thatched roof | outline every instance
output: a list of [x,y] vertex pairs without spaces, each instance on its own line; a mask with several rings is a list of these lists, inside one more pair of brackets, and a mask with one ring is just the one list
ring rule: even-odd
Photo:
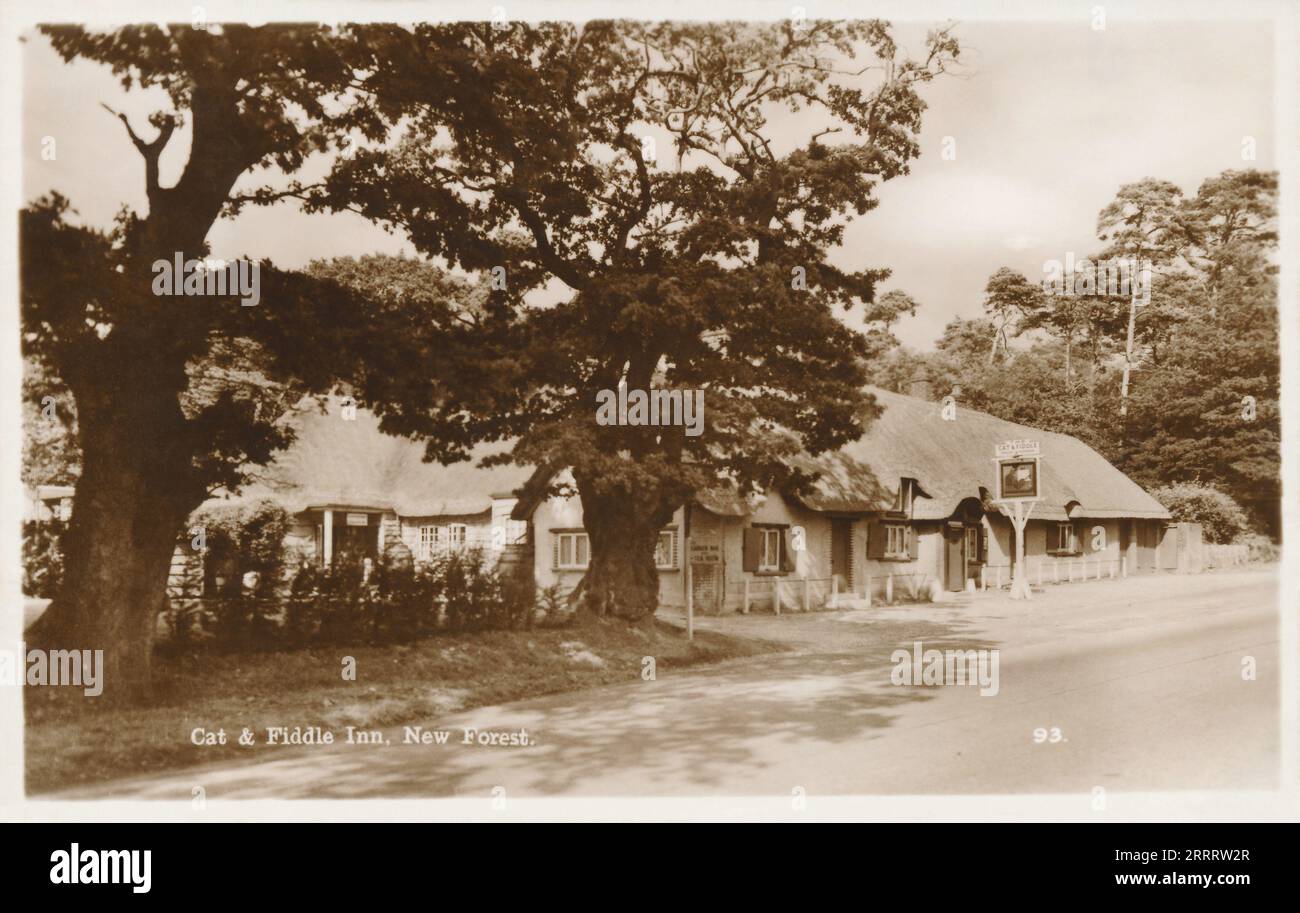
[[332,401],[324,415],[314,406],[302,408],[290,420],[297,434],[294,443],[266,467],[255,471],[255,480],[243,488],[242,498],[272,497],[293,512],[315,507],[347,507],[391,510],[402,516],[473,515],[491,510],[494,498],[512,498],[532,473],[530,468],[510,465],[484,468],[479,465],[483,457],[504,451],[509,445],[481,445],[473,450],[471,460],[448,465],[423,462],[424,444],[380,432],[378,417],[358,407],[355,420],[342,420],[337,401]]
[[[901,478],[916,478],[920,489],[912,507],[914,520],[946,519],[967,498],[981,498],[995,490],[994,446],[1002,441],[1025,438],[1039,440],[1042,454],[1040,487],[1043,498],[1032,510],[1035,519],[1100,518],[1169,518],[1167,510],[1089,446],[1070,436],[1038,430],[958,406],[957,421],[943,421],[938,404],[871,387],[883,411],[863,437],[833,453],[803,460],[803,467],[821,473],[811,492],[797,499],[813,510],[862,515],[891,509]],[[311,406],[295,414],[296,441],[244,489],[243,498],[272,496],[291,511],[328,506],[392,510],[402,516],[472,515],[491,510],[493,499],[520,497],[516,518],[529,516],[549,479],[537,480],[533,468],[513,465],[482,468],[481,459],[509,448],[506,443],[476,447],[471,460],[447,466],[423,462],[423,444],[381,433],[376,416],[358,408],[355,421],[343,421],[335,401],[326,415]],[[746,516],[750,508],[733,490],[720,489],[700,494],[696,502],[716,514]]]
[[822,472],[813,492],[799,499],[809,508],[825,511],[860,512],[890,509],[902,477],[917,479],[920,490],[913,506],[913,519],[944,519],[953,513],[962,500],[995,492],[994,447],[1002,441],[1028,438],[1041,442],[1040,492],[1043,500],[1034,507],[1032,516],[1037,519],[1098,518],[1169,518],[1164,507],[1089,446],[1075,438],[1006,421],[959,406],[956,421],[943,421],[939,404],[870,387],[883,411],[864,436],[834,453],[809,460],[807,465]]

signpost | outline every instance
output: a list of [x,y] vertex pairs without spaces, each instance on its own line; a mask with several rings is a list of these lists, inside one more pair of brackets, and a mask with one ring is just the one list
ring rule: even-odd
[[683,584],[685,592],[687,631],[687,641],[693,641],[694,616],[692,567],[693,559],[693,545],[691,537],[691,504],[689,500],[684,507],[683,516],[683,523],[686,545],[685,549],[686,559],[683,576]]
[[1024,531],[1035,503],[1040,500],[1040,466],[1041,456],[1039,442],[1031,440],[1018,439],[1003,442],[995,446],[994,461],[997,467],[997,489],[995,501],[1012,522],[1015,534],[1015,561],[1009,596],[1014,599],[1031,599],[1031,590],[1025,568]]

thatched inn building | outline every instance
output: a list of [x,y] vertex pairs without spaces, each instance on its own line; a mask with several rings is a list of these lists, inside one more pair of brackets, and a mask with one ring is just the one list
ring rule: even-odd
[[[481,548],[496,559],[527,560],[527,523],[511,519],[516,494],[533,474],[530,469],[514,466],[483,468],[479,461],[502,447],[477,447],[471,460],[446,466],[424,462],[422,443],[381,433],[377,417],[363,409],[344,407],[341,400],[331,399],[323,413],[314,405],[304,406],[291,417],[296,440],[267,466],[257,470],[236,499],[211,498],[203,507],[271,499],[287,509],[293,520],[287,544],[298,559],[328,565],[346,553],[361,559],[375,559],[399,541],[416,561],[427,561],[453,550]],[[175,550],[169,590],[173,596],[213,595],[237,569],[206,565],[184,542]]]
[[[680,607],[686,600],[689,576],[692,603],[701,612],[855,604],[884,599],[929,598],[940,593],[1008,586],[1013,572],[1014,534],[1010,520],[993,503],[996,445],[1006,440],[1035,439],[1041,447],[1040,495],[1026,527],[1025,562],[1031,584],[1178,569],[1179,530],[1159,503],[1089,446],[1070,436],[1032,429],[958,406],[954,420],[946,420],[937,403],[872,388],[883,411],[862,438],[832,453],[805,462],[821,474],[811,491],[801,494],[773,491],[747,500],[725,490],[708,492],[679,509],[659,537],[660,604]],[[375,417],[360,409],[347,421],[332,402],[329,414],[303,413],[296,440],[242,496],[278,498],[296,517],[293,539],[301,554],[327,564],[341,548],[374,557],[398,539],[420,560],[452,549],[479,546],[513,561],[531,562],[537,585],[572,589],[585,574],[590,552],[579,499],[528,495],[547,490],[549,480],[522,466],[479,467],[478,459],[501,448],[480,447],[474,461],[447,466],[423,462],[422,444],[381,434]]]
[[[748,606],[854,605],[866,600],[927,597],[934,593],[1009,586],[1014,564],[1014,533],[1010,520],[991,503],[995,481],[994,447],[1002,441],[1030,438],[1041,442],[1040,502],[1034,505],[1025,535],[1026,567],[1031,584],[1177,569],[1178,532],[1165,508],[1094,450],[1071,436],[1041,431],[958,407],[954,421],[945,420],[937,403],[872,388],[883,412],[862,438],[833,453],[805,462],[821,474],[812,491],[801,496],[774,491],[746,500],[724,491],[710,492],[677,511],[671,524],[661,532],[658,554],[661,605],[681,605],[685,599],[685,550],[690,547],[692,603],[702,611],[744,610]],[[587,550],[578,500],[552,499],[520,502],[515,515],[528,520],[534,544],[535,574],[542,586],[557,582],[567,589],[582,578]]]

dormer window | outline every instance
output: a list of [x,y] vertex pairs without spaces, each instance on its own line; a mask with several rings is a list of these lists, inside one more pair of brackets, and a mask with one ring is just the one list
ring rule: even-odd
[[910,516],[916,480],[905,477],[900,480],[892,510]]

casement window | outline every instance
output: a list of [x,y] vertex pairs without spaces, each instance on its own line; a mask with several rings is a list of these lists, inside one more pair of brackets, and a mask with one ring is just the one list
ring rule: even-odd
[[448,535],[448,547],[452,550],[456,550],[463,549],[466,544],[466,526],[463,524],[451,524],[447,527]]
[[1064,554],[1078,554],[1077,538],[1073,524],[1069,522],[1057,522],[1048,531],[1048,550],[1053,553]]
[[419,529],[418,556],[424,561],[449,554],[453,550],[459,550],[465,547],[467,539],[467,529],[465,524],[450,524],[445,526],[439,525],[422,525]]
[[656,568],[662,570],[673,570],[678,568],[678,557],[677,534],[675,529],[662,530],[659,534],[656,546],[655,558]]
[[781,553],[781,530],[773,528],[760,530],[762,543],[760,551],[758,572],[775,573],[781,569],[780,557]]
[[742,570],[754,574],[773,575],[787,574],[795,571],[795,563],[788,539],[789,529],[783,526],[753,526],[743,531]]
[[911,524],[898,522],[875,521],[868,528],[866,549],[868,559],[887,561],[904,561],[915,560],[919,557],[916,530]]
[[907,525],[890,523],[882,525],[882,531],[885,537],[884,554],[885,559],[906,559],[908,555],[907,540],[909,529]]
[[554,537],[554,569],[585,569],[589,562],[589,540],[587,532],[575,531],[555,532]]

